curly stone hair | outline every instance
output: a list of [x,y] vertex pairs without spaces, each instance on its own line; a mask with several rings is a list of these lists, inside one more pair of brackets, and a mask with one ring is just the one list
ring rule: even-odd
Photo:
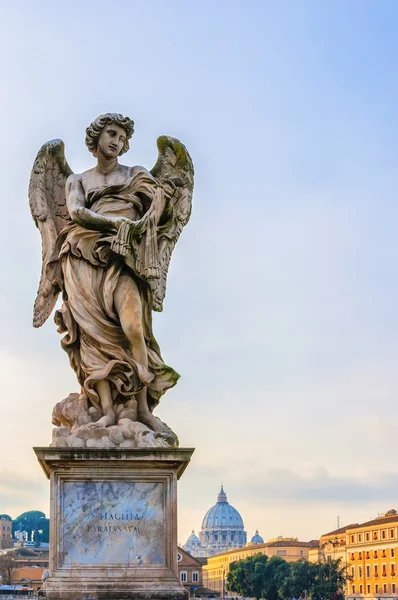
[[134,121],[129,118],[117,113],[107,113],[98,116],[87,128],[86,131],[85,143],[91,153],[96,157],[97,151],[98,140],[106,125],[113,124],[120,126],[126,131],[126,140],[121,152],[120,155],[126,153],[129,149],[129,140],[132,136],[134,132]]

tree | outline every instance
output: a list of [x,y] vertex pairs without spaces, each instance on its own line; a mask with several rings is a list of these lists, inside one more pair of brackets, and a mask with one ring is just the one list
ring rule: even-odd
[[290,575],[291,568],[289,563],[280,557],[274,556],[267,562],[264,575],[262,595],[267,600],[278,600],[283,597],[282,592],[283,587],[286,580]]
[[46,518],[45,514],[41,511],[35,510],[30,510],[32,511],[27,511],[18,516],[13,522],[17,522],[21,521],[24,523],[28,524],[33,530],[35,525],[40,519],[44,518]]
[[292,564],[290,574],[285,580],[282,585],[282,596],[292,598],[304,598],[308,596],[311,600],[328,600],[331,598],[337,599],[342,596],[342,591],[344,584],[347,580],[345,567],[343,567],[339,559],[333,559],[329,557],[326,561],[316,563],[312,563],[306,560],[302,560]]
[[258,600],[263,596],[265,576],[268,559],[267,555],[257,554],[243,560],[231,563],[228,575],[227,574],[228,590],[236,593],[242,596],[254,598]]
[[32,533],[33,532],[35,541],[41,540],[43,542],[49,542],[49,521],[43,512],[34,510],[33,510],[22,513],[13,522],[13,532],[20,530],[27,531],[28,535],[28,539],[31,539]]
[[303,559],[293,563],[291,565],[290,575],[284,580],[282,587],[282,593],[284,597],[291,598],[304,598],[307,596],[311,595],[315,582],[317,574],[317,564]]
[[344,585],[347,580],[346,568],[342,564],[341,560],[328,557],[324,562],[320,562],[316,564],[318,571],[314,586],[312,591],[311,598],[313,600],[320,600],[334,598],[343,597],[343,589]]
[[[38,537],[42,543],[43,542],[48,543],[49,541],[49,519],[47,518],[40,518],[37,524],[37,529]],[[36,540],[36,532],[35,534],[35,542]]]
[[12,581],[12,576],[14,571],[17,567],[17,563],[15,557],[13,553],[8,553],[0,556],[0,574],[2,578],[2,585],[11,585]]
[[279,557],[272,557],[270,560],[266,555],[258,554],[246,559],[231,564],[227,578],[229,591],[237,593],[243,596],[253,597],[257,599],[264,598],[267,600],[278,600],[282,597],[281,592],[282,587],[285,580],[290,574],[290,566],[286,561]]
[[243,560],[232,563],[227,578],[229,591],[243,596],[269,600],[281,600],[285,598],[310,598],[310,600],[339,600],[343,597],[342,590],[347,579],[346,570],[342,565],[341,561],[329,558],[325,561],[317,563],[312,563],[304,559],[294,563],[288,563],[280,557],[275,556],[270,559],[264,555],[258,554]]
[[34,546],[35,548],[39,548],[41,544],[41,536],[40,531],[36,530],[34,533]]
[[12,520],[11,516],[10,516],[7,514],[0,514],[0,519],[6,519],[12,522]]

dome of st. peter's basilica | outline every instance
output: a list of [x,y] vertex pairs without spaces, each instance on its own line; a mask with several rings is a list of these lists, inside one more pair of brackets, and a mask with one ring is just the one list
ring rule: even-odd
[[242,548],[246,543],[247,537],[242,518],[238,511],[228,503],[226,494],[222,486],[218,495],[216,504],[207,511],[202,522],[202,529],[199,533],[199,538],[192,532],[183,548],[192,555],[196,557],[206,557],[221,553],[228,550]]

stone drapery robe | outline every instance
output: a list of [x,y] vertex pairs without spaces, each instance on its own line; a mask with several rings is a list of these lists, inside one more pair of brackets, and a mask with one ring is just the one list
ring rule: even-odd
[[[149,280],[159,276],[161,267],[159,262],[157,237],[159,218],[162,232],[167,232],[168,225],[173,226],[167,201],[161,216],[156,205],[164,206],[164,192],[148,172],[142,171],[127,180],[125,184],[108,186],[89,193],[86,199],[86,207],[99,215],[124,217],[137,222],[144,214],[151,215],[147,220],[146,230],[139,239],[133,241],[133,246],[126,260],[111,249],[116,233],[92,230],[71,222],[63,229],[58,237],[53,259],[49,264],[48,273],[54,284],[59,286],[63,293],[63,306],[55,313],[55,320],[61,333],[65,333],[61,343],[84,391],[94,406],[99,406],[99,398],[95,388],[96,382],[107,379],[111,384],[114,401],[126,402],[146,385],[148,392],[148,405],[152,411],[162,394],[177,382],[179,375],[163,361],[160,350],[152,331],[152,304]],[[134,360],[114,305],[114,293],[121,273],[130,275],[136,283],[141,296],[143,329],[148,356],[148,368]]]

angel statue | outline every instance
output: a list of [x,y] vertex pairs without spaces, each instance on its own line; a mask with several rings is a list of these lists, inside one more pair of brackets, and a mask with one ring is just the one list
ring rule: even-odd
[[179,374],[164,362],[152,329],[152,310],[161,311],[166,290],[167,273],[172,252],[181,233],[190,218],[194,173],[192,160],[185,146],[175,138],[164,136],[157,138],[158,160],[150,171],[140,166],[129,167],[120,164],[118,158],[129,149],[129,141],[134,131],[134,121],[119,114],[107,113],[96,118],[86,130],[86,145],[98,161],[95,167],[80,174],[73,174],[65,158],[63,141],[54,139],[41,146],[33,166],[29,187],[29,203],[33,218],[42,238],[42,269],[38,292],[34,307],[33,326],[40,327],[53,311],[60,291],[63,302],[54,319],[63,338],[61,342],[81,387],[81,392],[71,394],[53,409],[53,423],[57,426],[53,433],[53,445],[68,447],[107,447],[178,446],[177,436],[152,413],[161,396],[178,381]]

